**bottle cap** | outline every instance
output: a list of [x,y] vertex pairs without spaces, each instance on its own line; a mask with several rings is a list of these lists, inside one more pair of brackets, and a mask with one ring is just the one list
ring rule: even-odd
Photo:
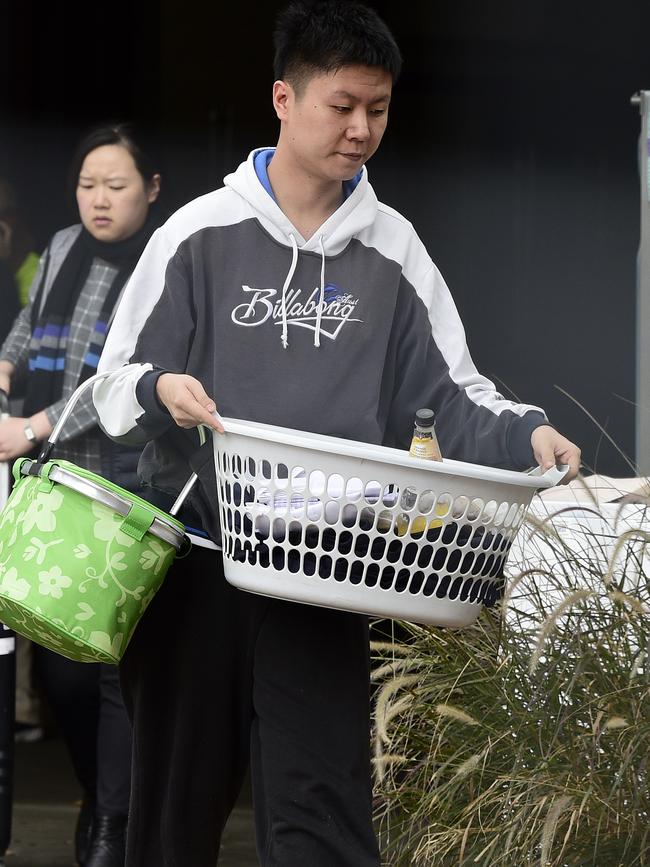
[[422,427],[433,427],[435,423],[435,415],[432,409],[425,408],[417,410],[415,419],[417,424]]

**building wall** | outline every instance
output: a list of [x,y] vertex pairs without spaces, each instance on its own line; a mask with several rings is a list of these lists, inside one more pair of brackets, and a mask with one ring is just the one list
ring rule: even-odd
[[[478,3],[474,0],[376,4],[396,34],[405,56],[404,76],[396,88],[387,137],[368,169],[380,197],[410,217],[450,285],[466,325],[469,343],[478,366],[509,394],[544,405],[557,426],[583,445],[585,464],[604,473],[629,475],[632,471],[620,453],[634,459],[636,258],[639,230],[636,155],[639,117],[628,101],[634,91],[650,87],[647,35],[650,30],[650,4],[628,0],[613,5],[602,0]],[[0,29],[0,71],[11,84],[3,93],[0,162],[10,166],[23,184],[40,239],[75,217],[63,200],[63,175],[75,137],[86,124],[109,117],[133,117],[154,127],[164,157],[168,207],[173,207],[214,186],[253,146],[274,143],[277,131],[269,97],[272,83],[270,35],[278,4],[184,3],[85,5],[79,17],[69,7],[43,7],[34,0],[11,0],[9,27]]]

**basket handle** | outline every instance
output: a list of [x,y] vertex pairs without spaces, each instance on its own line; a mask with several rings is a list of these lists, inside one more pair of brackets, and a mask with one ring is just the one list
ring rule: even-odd
[[4,390],[0,389],[0,420],[4,420],[5,418],[9,416],[9,399],[8,394]]
[[552,487],[557,485],[562,481],[569,471],[570,465],[562,464],[553,466],[546,471],[542,471],[542,468],[538,466],[528,472],[528,476],[537,476],[546,483],[543,487]]
[[64,426],[76,404],[85,391],[96,383],[101,381],[111,375],[115,371],[107,371],[102,373],[98,373],[92,376],[87,379],[77,387],[68,400],[59,418],[49,436],[38,458],[38,464],[44,463],[48,460]]

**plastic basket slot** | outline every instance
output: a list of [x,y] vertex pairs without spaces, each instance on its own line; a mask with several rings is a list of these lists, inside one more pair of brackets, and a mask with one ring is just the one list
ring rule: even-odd
[[419,594],[422,588],[424,581],[425,577],[424,572],[417,570],[413,575],[410,582],[409,587],[409,592],[414,595]]
[[269,482],[272,478],[272,470],[271,463],[267,460],[262,460],[260,463],[260,474],[262,479]]
[[410,566],[414,564],[418,553],[418,545],[414,542],[410,542],[405,546],[402,558],[402,562],[407,566]]
[[368,531],[373,528],[375,521],[375,514],[374,510],[368,507],[362,508],[359,513],[359,527],[361,530]]
[[462,588],[459,595],[460,600],[464,602],[468,599],[471,588],[474,580],[470,577],[465,579],[463,583]]
[[300,517],[304,515],[305,511],[305,498],[303,493],[293,493],[290,498],[290,512],[292,517]]
[[253,535],[253,523],[252,516],[248,513],[244,513],[243,518],[242,525],[243,535],[250,539]]
[[384,487],[382,493],[382,502],[385,507],[391,508],[399,502],[400,494],[400,490],[398,486],[394,484],[390,484],[385,486]]
[[264,515],[259,515],[255,518],[254,525],[256,538],[261,541],[268,539],[270,532],[270,522],[268,517]]
[[473,552],[469,551],[464,554],[461,566],[461,573],[466,576],[470,571],[476,555]]
[[303,530],[302,525],[299,521],[291,521],[288,525],[287,536],[289,545],[296,547],[302,544],[302,534]]
[[515,523],[519,510],[519,505],[513,502],[510,507],[504,521],[504,527],[507,528],[511,526]]
[[346,580],[349,567],[349,561],[344,557],[340,557],[335,561],[334,576],[335,580],[339,582],[343,582]]
[[382,489],[382,488],[379,482],[374,480],[367,483],[364,489],[365,500],[370,505],[376,505],[379,501]]
[[439,576],[435,573],[427,576],[425,580],[423,589],[422,594],[427,597],[431,597],[434,593],[438,582]]
[[338,503],[332,501],[328,501],[325,506],[325,520],[328,524],[333,525],[337,524],[339,520],[340,514],[340,507]]
[[409,584],[410,574],[410,570],[403,568],[397,572],[395,579],[394,588],[395,592],[402,593],[406,590]]
[[286,537],[286,523],[284,519],[280,517],[276,517],[273,522],[273,540],[276,542],[283,542]]
[[274,568],[278,571],[284,570],[285,566],[285,551],[281,546],[277,545],[272,548],[272,563]]
[[308,524],[305,529],[305,538],[304,542],[306,547],[313,550],[318,547],[320,539],[320,529],[314,524]]
[[475,498],[470,502],[466,518],[469,522],[474,523],[480,520],[485,504],[481,498]]
[[366,534],[362,533],[357,536],[355,542],[354,548],[354,552],[355,556],[360,557],[365,557],[369,551],[370,545],[370,537]]
[[327,493],[329,497],[336,499],[340,499],[343,497],[345,489],[343,477],[338,473],[334,473],[329,476],[327,482]]
[[345,490],[345,495],[347,499],[353,502],[357,502],[363,495],[363,484],[360,478],[356,477],[353,477],[347,480]]
[[332,559],[329,555],[325,555],[320,558],[319,563],[319,576],[323,579],[329,579],[332,573]]
[[459,549],[455,549],[450,552],[446,567],[447,571],[452,575],[457,572],[461,563],[462,553]]
[[483,552],[477,555],[474,565],[471,570],[471,573],[475,576],[482,574],[483,565],[487,556]]
[[504,502],[499,505],[497,511],[491,523],[496,526],[501,526],[505,521],[508,514],[509,508],[509,504]]
[[443,569],[448,555],[448,549],[444,547],[439,547],[435,552],[431,565],[432,568],[437,571]]
[[463,580],[461,576],[456,576],[451,582],[448,592],[448,598],[455,601],[458,597],[462,586]]
[[329,552],[334,551],[335,547],[336,547],[337,537],[335,530],[329,527],[322,530],[321,547],[323,551]]
[[430,565],[434,550],[433,546],[429,544],[422,547],[418,556],[417,565],[421,568],[426,568]]
[[312,495],[319,497],[324,494],[326,487],[326,475],[320,470],[313,470],[309,476],[309,489]]
[[358,517],[358,511],[355,505],[348,503],[343,506],[341,517],[341,522],[345,528],[350,528],[356,525]]
[[383,559],[386,548],[386,540],[383,538],[375,538],[372,543],[371,547],[370,554],[373,560],[379,561]]
[[482,540],[481,546],[483,550],[488,551],[493,545],[495,540],[495,536],[492,532],[487,532],[484,536]]
[[498,504],[494,500],[490,500],[485,504],[483,512],[481,516],[481,520],[484,524],[488,524],[492,522],[498,508]]
[[389,565],[382,570],[379,584],[382,589],[387,590],[392,588],[396,570],[394,567]]
[[303,571],[306,576],[310,577],[314,576],[316,572],[317,560],[315,554],[312,552],[308,552],[304,554],[303,563]]
[[304,499],[304,494],[307,488],[307,478],[305,468],[301,466],[294,466],[291,470],[291,487],[294,492],[298,492],[302,494]]
[[364,580],[365,585],[369,587],[375,587],[377,584],[380,572],[380,566],[376,563],[370,563],[367,567],[365,575]]
[[349,578],[350,583],[354,585],[358,585],[362,583],[364,571],[364,564],[357,560],[351,562]]
[[288,488],[289,478],[289,471],[288,466],[284,463],[277,463],[274,469],[273,479],[276,487],[283,489]]
[[393,540],[388,544],[388,549],[386,554],[386,558],[389,563],[393,564],[397,563],[401,560],[401,556],[403,547],[402,543],[398,540]]
[[393,516],[391,512],[387,510],[382,510],[377,516],[376,531],[385,535],[389,533],[392,529],[393,523]]
[[437,585],[436,590],[436,594],[437,598],[445,598],[447,594],[451,580],[450,575],[444,575]]
[[481,526],[476,529],[472,535],[470,539],[470,546],[472,549],[476,549],[480,547],[482,543],[483,539],[485,535],[485,529]]
[[300,570],[301,564],[301,560],[300,553],[296,550],[290,550],[287,555],[287,567],[291,573],[297,574]]
[[350,553],[352,549],[353,541],[353,537],[351,533],[347,530],[340,533],[338,540],[338,550],[340,554],[346,555]]
[[465,494],[455,497],[452,508],[452,517],[457,520],[462,520],[465,516],[470,503],[469,499]]
[[451,545],[454,541],[458,533],[458,524],[452,522],[444,527],[441,540],[443,544],[447,545]]
[[256,464],[255,460],[251,457],[247,456],[244,461],[244,470],[243,474],[246,479],[250,481],[255,480],[257,471]]

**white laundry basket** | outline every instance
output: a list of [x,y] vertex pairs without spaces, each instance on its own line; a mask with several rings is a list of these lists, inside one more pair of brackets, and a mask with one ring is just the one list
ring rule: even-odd
[[220,509],[225,575],[230,584],[254,593],[331,608],[443,626],[462,627],[474,622],[484,604],[489,605],[498,597],[507,554],[535,490],[552,486],[562,479],[568,467],[526,474],[448,460],[441,463],[412,458],[404,451],[224,417],[225,434],[213,436]]

